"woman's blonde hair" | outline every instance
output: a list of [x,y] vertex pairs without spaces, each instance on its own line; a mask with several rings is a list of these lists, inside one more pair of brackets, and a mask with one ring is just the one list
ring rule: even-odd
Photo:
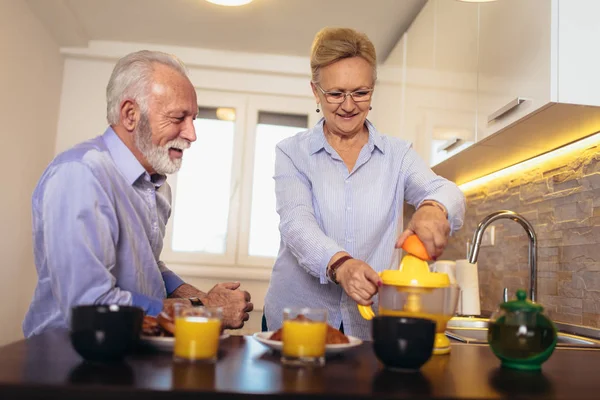
[[360,57],[366,60],[371,66],[373,70],[373,83],[375,83],[377,76],[376,53],[374,45],[366,35],[350,28],[339,28],[327,27],[320,30],[316,35],[312,45],[310,59],[312,78],[313,82],[318,83],[320,78],[319,74],[320,69],[345,58]]

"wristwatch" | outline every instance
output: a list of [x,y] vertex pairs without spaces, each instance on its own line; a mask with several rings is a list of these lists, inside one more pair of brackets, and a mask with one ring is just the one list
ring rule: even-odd
[[195,307],[202,306],[204,305],[202,301],[197,297],[191,297],[188,299],[191,303],[191,305]]
[[351,259],[353,259],[353,257],[347,255],[342,257],[336,261],[328,268],[327,273],[328,278],[335,284],[339,284],[339,282],[337,279],[337,269],[345,262]]

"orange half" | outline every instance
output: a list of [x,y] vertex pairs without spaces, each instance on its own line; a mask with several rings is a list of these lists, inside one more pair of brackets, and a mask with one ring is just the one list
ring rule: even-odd
[[408,253],[413,255],[423,260],[431,260],[424,245],[417,235],[413,234],[408,237],[404,242],[401,247],[404,250]]

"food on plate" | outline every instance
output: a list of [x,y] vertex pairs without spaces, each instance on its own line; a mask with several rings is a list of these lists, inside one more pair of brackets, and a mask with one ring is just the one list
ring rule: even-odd
[[145,315],[142,326],[142,333],[147,336],[170,337],[174,336],[175,329],[174,312],[174,308],[172,305],[167,307],[156,317]]
[[173,333],[165,329],[160,325],[157,317],[146,315],[143,320],[142,329],[142,335],[148,336],[159,337],[169,337],[173,336]]
[[[345,344],[349,343],[348,337],[338,330],[334,328],[327,324],[326,344]],[[270,340],[278,341],[282,341],[282,328],[280,328],[271,335]],[[309,319],[301,315],[293,320],[301,321]]]

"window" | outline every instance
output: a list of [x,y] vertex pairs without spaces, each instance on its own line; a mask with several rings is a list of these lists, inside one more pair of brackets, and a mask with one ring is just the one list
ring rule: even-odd
[[279,249],[280,241],[278,225],[279,217],[275,210],[274,176],[275,145],[285,138],[296,134],[315,124],[319,116],[314,111],[314,103],[312,99],[271,96],[247,95],[233,93],[198,91],[199,114],[195,123],[197,140],[185,154],[182,168],[177,174],[169,178],[173,194],[173,209],[164,244],[163,259],[167,262],[209,266],[224,265],[271,267]]
[[278,227],[279,217],[276,211],[275,186],[273,181],[275,158],[275,147],[278,142],[299,132],[308,127],[308,115],[294,115],[266,112],[259,112],[256,128],[255,146],[254,153],[261,156],[254,158],[251,205],[249,241],[248,250],[249,256],[276,257],[279,249],[279,244],[280,237]]
[[202,252],[214,254],[225,254],[226,249],[227,225],[229,213],[230,181],[232,170],[233,146],[235,130],[235,109],[229,108],[232,118],[227,120],[217,119],[217,108],[200,107],[198,117],[194,124],[198,133],[197,140],[185,155],[184,167],[177,175],[177,192],[173,206],[176,211],[173,216],[174,231],[171,246],[175,252]]

